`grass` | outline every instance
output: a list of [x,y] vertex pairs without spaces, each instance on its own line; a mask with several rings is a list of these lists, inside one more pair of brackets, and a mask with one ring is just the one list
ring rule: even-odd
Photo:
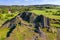
[[46,28],[42,29],[41,27],[41,29],[47,36],[47,40],[55,40],[57,35],[57,33],[48,32]]
[[19,29],[16,28],[13,32],[10,37],[12,38],[10,39],[19,40],[24,40],[24,35],[21,33],[20,33]]
[[14,40],[32,40],[30,39],[34,36],[32,35],[35,34],[34,32],[30,31],[31,30],[27,28],[29,27],[23,26],[17,26],[13,31],[8,39],[11,40],[11,39]]
[[0,14],[1,15],[0,18],[0,26],[6,21],[11,19],[18,15],[18,13],[14,13],[8,14],[10,13],[6,13],[4,14]]
[[[60,16],[52,15],[54,11],[55,12],[59,10],[51,9],[48,9],[44,10],[33,10],[29,12],[32,12],[38,15],[43,15],[52,19],[60,19]],[[53,11],[51,12],[46,12],[47,10],[49,11]]]
[[52,27],[60,28],[60,24],[51,24]]
[[10,30],[7,28],[3,28],[1,29],[0,27],[0,40],[4,40],[6,38],[7,32]]
[[[10,13],[6,13],[4,14],[0,14],[0,27],[1,27],[2,24],[7,20],[9,20],[13,18],[17,15],[18,15],[18,13],[14,13],[8,14]],[[7,27],[3,28],[0,28],[0,35],[0,40],[5,40],[7,33],[9,30],[9,28],[5,28]],[[11,15],[12,15],[12,16],[11,17]]]

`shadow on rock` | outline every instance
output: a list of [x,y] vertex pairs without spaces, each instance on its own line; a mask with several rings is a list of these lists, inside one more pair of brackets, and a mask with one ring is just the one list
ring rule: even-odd
[[30,20],[30,16],[33,14],[29,12],[25,12],[21,14],[23,15],[19,16],[23,18],[22,19],[29,22]]
[[12,32],[16,27],[15,23],[14,25],[13,23],[12,28],[9,29],[11,30],[7,33],[7,37],[9,37]]

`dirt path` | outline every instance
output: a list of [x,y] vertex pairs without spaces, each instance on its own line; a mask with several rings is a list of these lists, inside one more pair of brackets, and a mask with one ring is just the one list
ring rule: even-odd
[[60,28],[58,28],[57,40],[60,40]]
[[46,35],[44,33],[42,36],[42,40],[47,40],[46,37]]
[[47,40],[47,36],[42,30],[41,32],[41,36],[42,40]]

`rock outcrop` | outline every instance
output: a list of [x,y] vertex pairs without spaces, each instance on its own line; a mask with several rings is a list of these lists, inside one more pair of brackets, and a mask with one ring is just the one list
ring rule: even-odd
[[42,15],[37,15],[33,13],[27,12],[23,12],[20,17],[24,20],[31,23],[36,24],[38,24],[43,27],[49,27],[50,25],[50,19]]
[[16,28],[17,24],[21,25],[25,25],[26,27],[27,23],[26,25],[24,22],[25,21],[32,24],[32,25],[29,25],[27,26],[32,26],[33,25],[34,27],[35,28],[34,32],[39,33],[39,36],[41,34],[41,30],[39,30],[40,27],[45,28],[49,28],[50,26],[50,19],[42,15],[37,15],[33,13],[29,12],[24,12],[20,14],[19,14],[14,18],[10,19],[12,20],[7,20],[3,25],[2,23],[2,27],[6,27],[10,28],[10,30],[7,34],[7,37],[9,37],[12,31]]

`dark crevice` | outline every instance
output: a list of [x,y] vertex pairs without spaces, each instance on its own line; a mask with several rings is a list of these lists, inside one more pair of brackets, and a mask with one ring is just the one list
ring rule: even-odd
[[12,28],[9,29],[11,30],[7,33],[7,37],[9,37],[12,32],[16,27],[15,23],[14,25],[13,23]]

